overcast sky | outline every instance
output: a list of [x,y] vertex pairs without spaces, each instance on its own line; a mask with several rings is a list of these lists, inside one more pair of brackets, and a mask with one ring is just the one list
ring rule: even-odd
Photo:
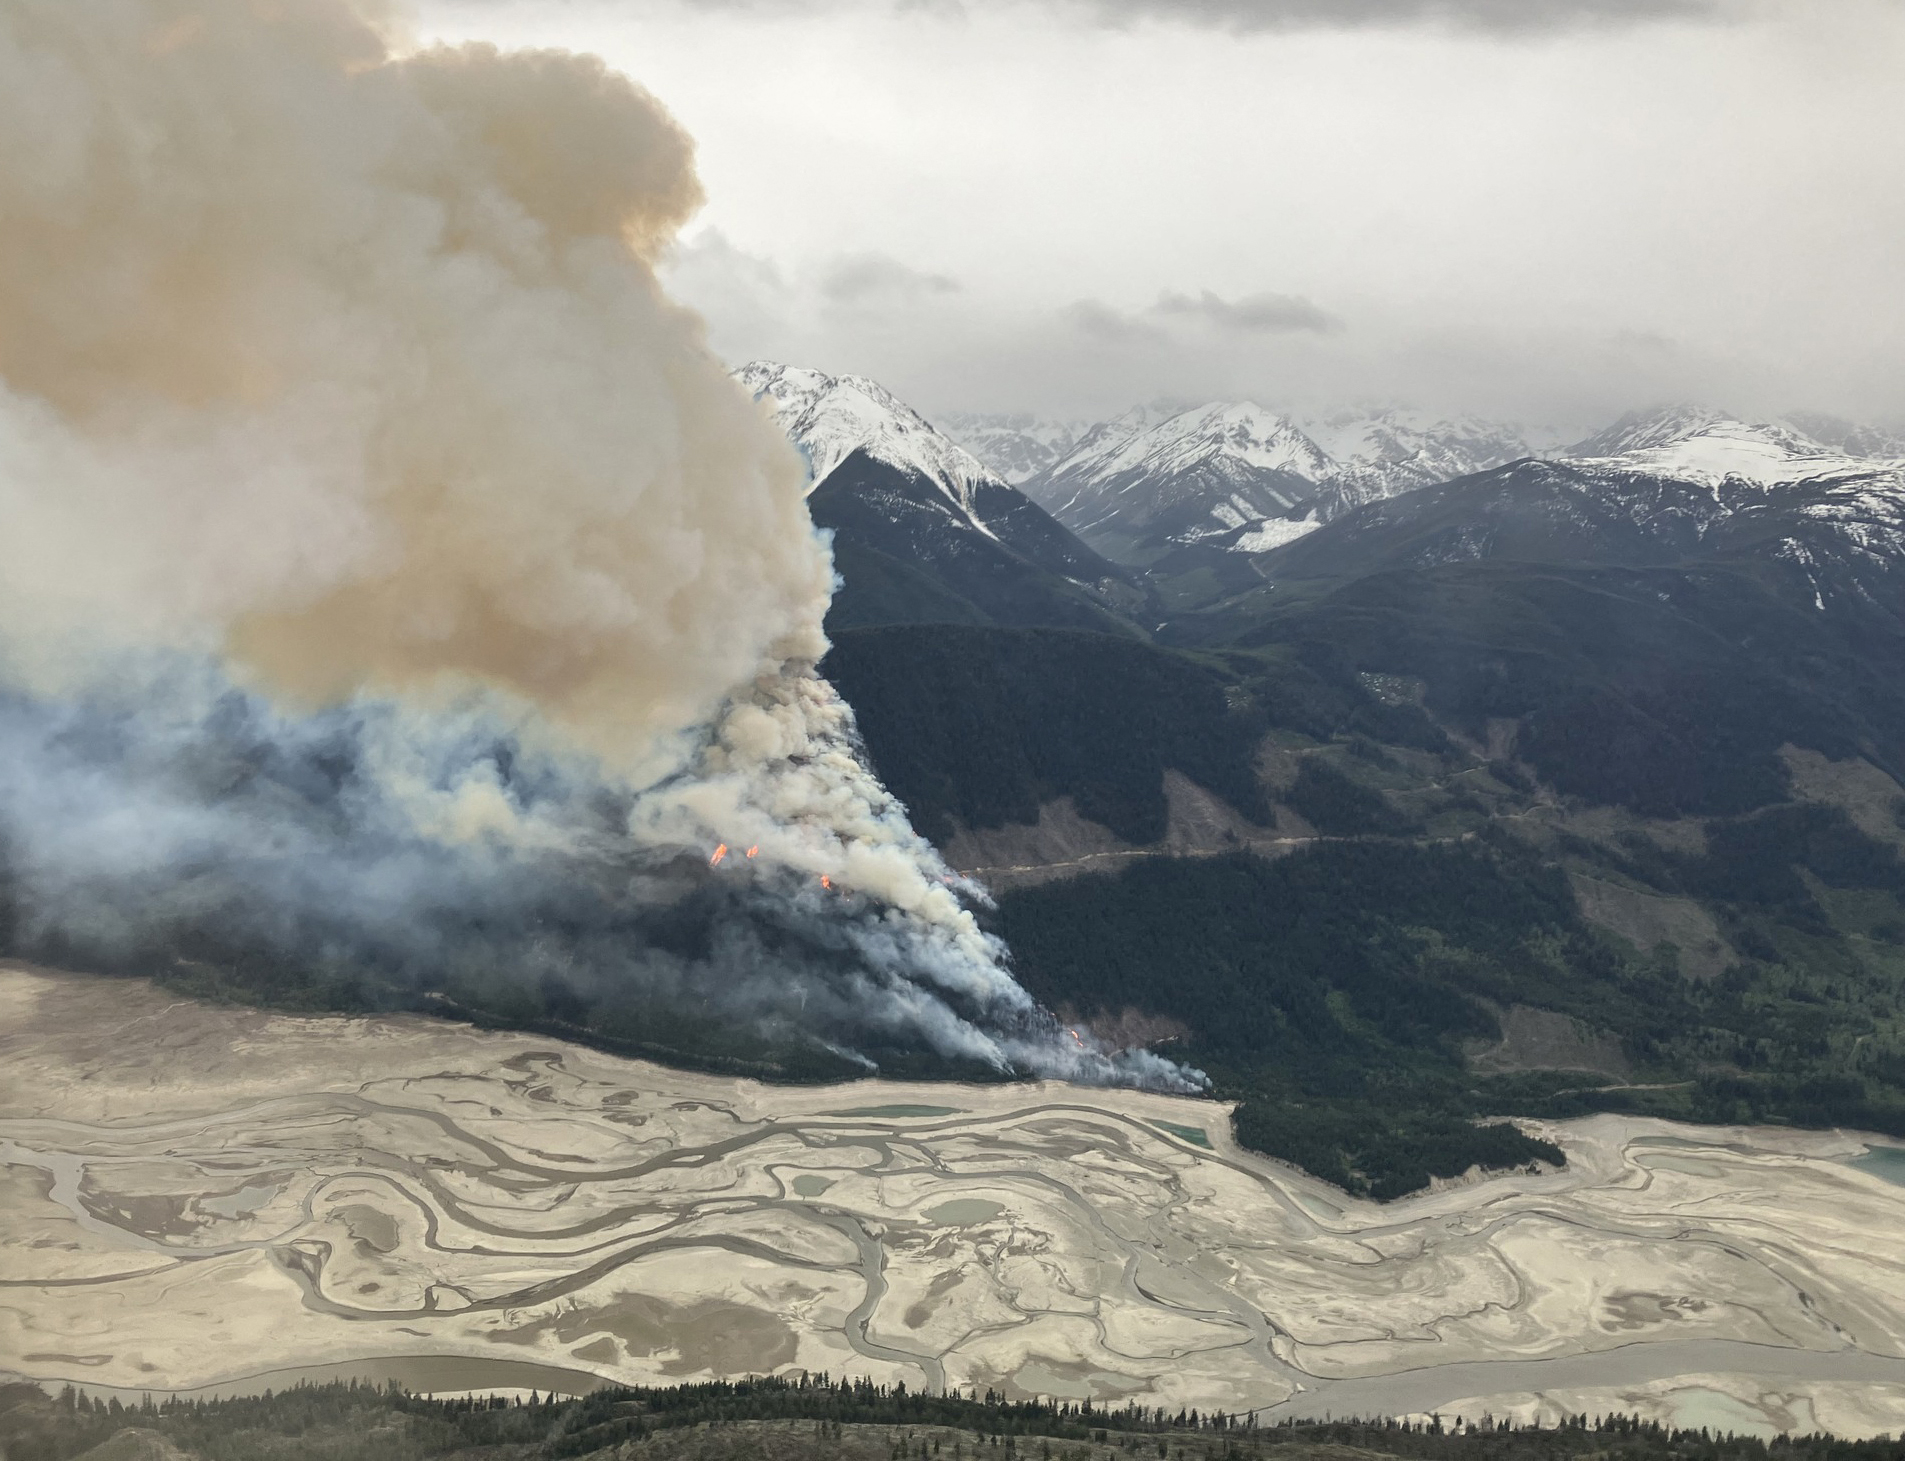
[[762,355],[877,377],[925,411],[1014,410],[1095,418],[1136,402],[1241,397],[1292,409],[1374,399],[1586,428],[1630,406],[1687,398],[1761,414],[1802,406],[1896,424],[1905,414],[1905,0],[420,0],[424,36],[591,49],[654,91],[695,135],[708,200],[670,272],[674,290],[708,316],[715,347],[734,362]]

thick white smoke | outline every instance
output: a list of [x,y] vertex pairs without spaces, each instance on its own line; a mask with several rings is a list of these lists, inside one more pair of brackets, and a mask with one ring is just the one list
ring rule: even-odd
[[[594,997],[688,1002],[848,1044],[870,1040],[1068,1075],[1179,1080],[1172,1066],[1120,1067],[1065,1036],[1013,981],[940,861],[860,762],[848,710],[816,675],[832,566],[805,513],[803,463],[706,350],[698,321],[661,294],[651,264],[700,199],[688,140],[649,95],[587,56],[471,47],[404,52],[387,15],[341,0],[0,0],[0,629],[10,690],[0,701],[0,804],[17,935],[28,947],[136,962],[153,948],[296,951],[347,978],[353,960],[429,983],[431,964],[561,980]],[[725,868],[704,866],[718,843],[737,849]]]

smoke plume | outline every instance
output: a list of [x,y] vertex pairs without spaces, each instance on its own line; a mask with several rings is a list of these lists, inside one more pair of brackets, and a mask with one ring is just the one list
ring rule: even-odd
[[250,969],[305,990],[432,988],[505,1012],[514,992],[638,1036],[705,1020],[846,1052],[914,1048],[1044,1073],[1182,1083],[1176,1068],[1084,1047],[1023,993],[971,913],[972,900],[862,764],[849,711],[815,673],[833,570],[804,509],[804,464],[706,349],[698,320],[662,295],[651,266],[700,199],[689,141],[650,95],[587,56],[471,47],[407,50],[389,15],[343,0],[0,0],[0,732],[0,818],[15,947],[118,967]]

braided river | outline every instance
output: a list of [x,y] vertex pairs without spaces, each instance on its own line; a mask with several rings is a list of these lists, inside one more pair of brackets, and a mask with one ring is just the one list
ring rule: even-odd
[[1905,1432],[1905,1167],[1894,1147],[1850,1133],[1687,1127],[1614,1116],[1529,1125],[1568,1152],[1567,1168],[1476,1177],[1385,1206],[1361,1201],[1236,1146],[1220,1103],[1050,1084],[782,1087],[665,1069],[530,1035],[487,1032],[427,1018],[305,1018],[182,1001],[148,984],[0,965],[0,1372],[110,1395],[237,1393],[350,1375],[435,1391],[583,1389],[804,1370],[928,1386],[1289,1416],[1387,1413],[1543,1417],[1618,1409],[1721,1430]]

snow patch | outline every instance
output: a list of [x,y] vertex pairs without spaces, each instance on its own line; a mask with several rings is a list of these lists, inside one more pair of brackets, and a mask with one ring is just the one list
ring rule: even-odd
[[1320,518],[1313,514],[1297,521],[1285,518],[1264,520],[1239,537],[1234,545],[1235,551],[1254,554],[1269,550],[1297,540],[1323,525]]
[[932,483],[980,529],[996,537],[974,511],[975,490],[984,485],[1006,485],[1001,478],[872,379],[859,376],[832,376],[820,371],[755,360],[735,372],[736,378],[753,396],[769,405],[778,426],[808,455],[814,487],[820,485],[853,451],[862,450],[875,460]]
[[1871,472],[1873,461],[1827,447],[1790,426],[1772,422],[1747,422],[1708,408],[1681,406],[1630,416],[1574,447],[1567,456],[1580,464],[1638,472],[1714,487],[1731,480],[1763,487]]

